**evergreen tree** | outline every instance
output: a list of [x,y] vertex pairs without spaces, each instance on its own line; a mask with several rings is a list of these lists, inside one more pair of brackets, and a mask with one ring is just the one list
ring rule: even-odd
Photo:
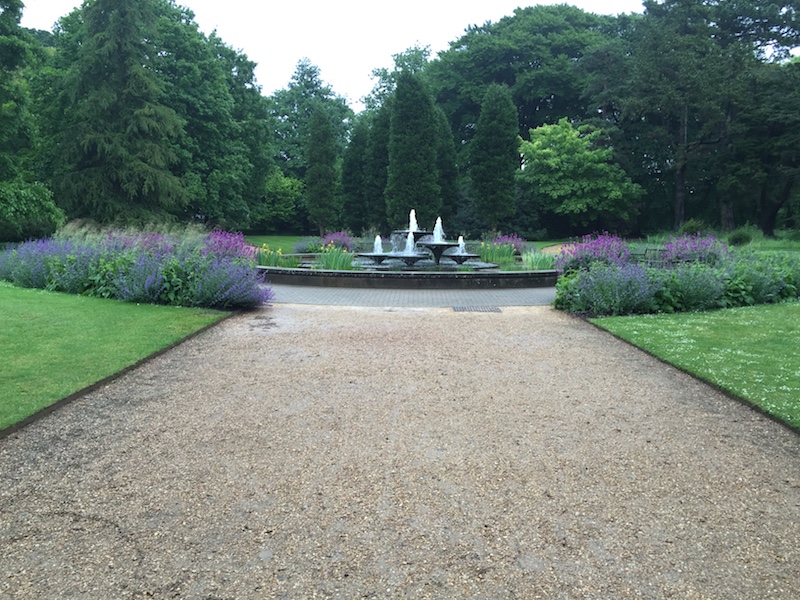
[[388,156],[387,184],[385,193],[387,216],[391,227],[402,228],[407,222],[409,211],[415,208],[420,226],[431,228],[442,208],[437,161],[437,137],[438,125],[432,97],[418,76],[403,71],[398,78],[392,106]]
[[435,110],[437,122],[437,160],[438,182],[441,192],[441,217],[447,222],[454,217],[457,211],[459,197],[458,186],[458,175],[456,150],[452,131],[448,120],[444,112],[440,107],[436,106]]
[[156,34],[152,2],[139,0],[96,0],[83,5],[85,37],[76,49],[75,62],[67,79],[66,102],[62,129],[54,151],[62,156],[62,171],[55,176],[58,198],[71,217],[89,217],[105,222],[121,219],[145,219],[176,212],[184,201],[184,190],[179,179],[169,169],[177,160],[175,142],[182,133],[183,123],[174,110],[165,105],[163,86],[152,66],[154,51],[151,41]]
[[391,121],[391,98],[388,98],[372,116],[369,132],[365,162],[364,185],[364,193],[367,200],[367,212],[369,216],[369,223],[380,231],[385,232],[389,230],[386,210],[385,193],[389,160],[388,148],[389,144]]
[[35,41],[19,25],[23,3],[19,0],[0,0],[0,241],[19,241],[28,237],[38,237],[52,233],[64,220],[64,215],[54,203],[51,191],[40,183],[34,182],[31,173],[30,159],[35,145],[34,122],[29,107],[29,96],[22,72],[31,54],[31,47]]
[[306,155],[307,170],[305,179],[306,193],[306,205],[311,222],[318,227],[321,235],[336,228],[339,223],[340,208],[337,191],[338,185],[336,135],[329,115],[325,107],[319,104],[313,110],[309,124],[310,131]]
[[345,151],[342,166],[342,187],[344,196],[342,218],[344,225],[352,231],[358,233],[370,226],[369,201],[365,186],[366,172],[367,152],[369,140],[369,113],[362,113],[355,122],[348,147]]
[[492,85],[487,90],[482,103],[474,137],[470,143],[470,173],[473,195],[477,209],[487,225],[495,232],[499,223],[515,214],[515,175],[519,168],[519,144],[517,111],[509,89],[502,85]]

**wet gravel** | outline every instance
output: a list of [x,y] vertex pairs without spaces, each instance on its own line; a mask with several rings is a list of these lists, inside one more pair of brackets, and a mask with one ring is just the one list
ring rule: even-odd
[[0,441],[0,595],[4,598],[185,598],[190,599],[327,598],[799,598],[800,591],[800,436],[583,322],[544,307],[503,307],[500,312],[458,312],[445,308],[364,308],[279,305],[233,318]]

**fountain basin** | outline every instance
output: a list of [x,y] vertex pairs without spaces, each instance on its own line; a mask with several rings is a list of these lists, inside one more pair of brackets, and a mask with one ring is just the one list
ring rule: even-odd
[[316,269],[272,267],[258,267],[269,282],[279,285],[362,288],[401,289],[478,289],[554,287],[557,277],[557,270],[534,271],[501,271],[494,269],[472,271],[390,270],[365,269],[349,271],[339,271]]

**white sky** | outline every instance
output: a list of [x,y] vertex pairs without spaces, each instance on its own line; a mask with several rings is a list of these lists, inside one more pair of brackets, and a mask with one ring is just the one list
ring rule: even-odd
[[[345,97],[356,112],[362,108],[358,100],[370,92],[374,83],[370,75],[374,68],[393,66],[392,55],[415,45],[430,45],[433,56],[460,37],[468,26],[496,22],[519,6],[568,3],[589,12],[604,14],[642,12],[642,0],[543,0],[528,2],[521,0],[406,0],[402,2],[382,2],[374,0],[177,0],[177,4],[189,7],[195,14],[195,21],[206,34],[214,30],[226,44],[241,51],[258,64],[256,76],[265,96],[287,86],[299,59],[306,57],[320,68],[322,78],[337,93]],[[55,22],[81,4],[81,0],[25,0],[21,26],[50,31]]]

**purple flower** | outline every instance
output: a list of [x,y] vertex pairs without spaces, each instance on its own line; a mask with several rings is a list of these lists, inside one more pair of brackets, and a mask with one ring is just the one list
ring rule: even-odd
[[508,244],[513,246],[516,252],[521,254],[526,248],[527,241],[515,233],[509,233],[496,238],[493,242],[496,245]]
[[323,248],[330,245],[344,249],[349,252],[353,251],[354,241],[351,235],[345,231],[335,231],[337,232],[326,233],[321,242]]
[[554,261],[554,268],[563,273],[585,269],[588,269],[591,264],[598,262],[605,264],[618,266],[626,264],[630,261],[630,250],[628,244],[620,237],[604,232],[600,234],[591,234],[564,246]]

